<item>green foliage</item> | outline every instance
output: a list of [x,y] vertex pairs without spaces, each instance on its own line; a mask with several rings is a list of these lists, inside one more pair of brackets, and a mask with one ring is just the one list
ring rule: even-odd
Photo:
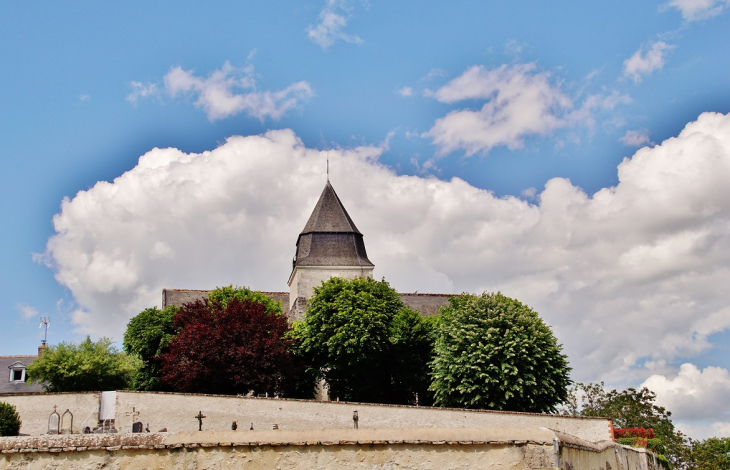
[[16,409],[13,405],[4,402],[0,402],[0,437],[7,436],[17,436],[19,432],[22,423],[19,415]]
[[694,442],[692,447],[690,460],[691,464],[689,468],[700,470],[730,469],[730,437],[720,438],[715,437],[700,441]]
[[301,353],[310,365],[310,370],[326,381],[331,397],[344,400],[386,403],[415,403],[417,396],[419,403],[428,402],[427,377],[427,364],[431,356],[432,328],[418,313],[404,307],[397,292],[387,282],[364,278],[349,280],[333,277],[315,289],[314,295],[309,302],[305,319],[294,326],[293,334]]
[[126,352],[139,358],[142,362],[133,379],[132,386],[133,390],[142,390],[149,391],[163,389],[160,382],[161,372],[161,357],[171,340],[177,335],[179,328],[174,325],[173,317],[180,309],[175,306],[169,306],[161,311],[155,307],[146,309],[131,319],[128,324],[124,336],[123,345]]
[[27,371],[31,382],[41,383],[48,392],[96,391],[125,389],[129,386],[136,371],[140,364],[139,359],[118,351],[112,344],[111,340],[107,338],[102,338],[93,343],[88,336],[82,343],[63,342],[53,346],[49,346],[42,355],[28,366]]
[[606,417],[612,419],[614,426],[622,429],[639,427],[652,428],[657,439],[661,441],[663,449],[657,453],[666,455],[671,466],[682,468],[688,460],[690,448],[688,439],[678,430],[674,426],[671,420],[671,412],[662,407],[655,404],[656,394],[647,388],[642,388],[638,390],[631,388],[621,391],[614,390],[606,391],[603,382],[586,384],[578,383],[572,388],[566,401],[567,406],[562,412],[575,416]]
[[280,302],[276,301],[262,293],[257,291],[253,291],[246,287],[235,287],[231,286],[219,287],[209,293],[208,299],[211,304],[220,304],[221,308],[225,309],[230,301],[235,298],[242,302],[248,300],[259,303],[265,306],[268,313],[273,313],[282,314],[282,306]]
[[436,404],[442,406],[535,412],[551,411],[567,398],[567,389],[570,384],[568,361],[551,330],[533,310],[516,300],[502,295],[485,293],[479,296],[465,294],[451,299],[448,307],[444,308],[439,324],[435,348],[435,359],[431,362],[433,382],[430,388],[435,394]]
[[620,444],[630,446],[641,447],[645,446],[637,444],[637,442],[646,442],[647,445],[645,447],[649,450],[657,454],[666,454],[666,449],[661,439],[657,438],[651,439],[645,439],[638,437],[627,437],[615,440]]

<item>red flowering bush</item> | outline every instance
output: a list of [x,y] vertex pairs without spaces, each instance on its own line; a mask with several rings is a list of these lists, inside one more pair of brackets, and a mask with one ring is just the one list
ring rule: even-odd
[[633,437],[647,439],[654,439],[655,437],[654,430],[651,428],[635,427],[637,428],[614,429],[614,435],[616,439],[627,438]]

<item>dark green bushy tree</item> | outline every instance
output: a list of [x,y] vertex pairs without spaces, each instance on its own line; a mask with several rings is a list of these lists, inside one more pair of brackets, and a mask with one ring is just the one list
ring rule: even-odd
[[533,310],[518,301],[502,295],[485,293],[479,296],[465,294],[450,299],[450,305],[444,308],[440,319],[435,346],[435,359],[431,362],[433,382],[431,386],[437,405],[443,406],[531,412],[549,412],[566,399],[570,382],[568,361],[551,330]]
[[0,402],[0,437],[9,436],[15,436],[19,435],[20,428],[22,424],[18,413],[15,406],[4,402]]
[[129,356],[113,347],[110,339],[102,338],[93,343],[88,336],[82,343],[63,342],[48,347],[42,355],[28,366],[27,371],[31,382],[41,383],[48,392],[95,391],[125,389],[129,387],[140,362],[136,357]]
[[124,349],[128,354],[137,356],[143,363],[133,378],[132,389],[146,391],[161,390],[162,386],[160,382],[161,372],[161,356],[166,350],[168,345],[180,329],[173,323],[173,317],[180,309],[175,306],[169,306],[161,311],[155,307],[146,309],[131,319],[128,324],[125,332],[123,341]]
[[418,394],[419,402],[428,401],[427,380],[427,364],[431,355],[431,334],[430,323],[423,320],[416,312],[405,308],[398,294],[387,282],[364,278],[349,280],[332,278],[315,289],[314,295],[309,302],[305,319],[295,326],[293,335],[301,352],[307,359],[314,373],[326,381],[331,397],[345,400],[384,403],[414,403]]

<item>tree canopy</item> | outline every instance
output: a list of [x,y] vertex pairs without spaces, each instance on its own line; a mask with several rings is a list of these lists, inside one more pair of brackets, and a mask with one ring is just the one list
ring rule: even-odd
[[440,319],[435,346],[435,357],[431,364],[433,380],[431,386],[437,405],[443,406],[531,412],[549,412],[566,399],[570,382],[568,361],[551,330],[532,309],[516,300],[502,295],[485,293],[479,296],[465,294],[450,299],[449,306],[444,308]]
[[606,390],[603,382],[586,384],[577,383],[570,391],[562,413],[576,416],[590,416],[611,418],[615,428],[623,429],[636,428],[653,428],[654,435],[662,442],[666,456],[672,465],[682,468],[689,460],[690,442],[681,432],[676,429],[671,419],[671,412],[665,408],[655,404],[656,394],[645,387],[638,390],[632,387],[622,391],[612,390]]
[[432,332],[431,323],[425,320],[416,312],[405,307],[398,294],[387,282],[364,278],[351,279],[331,278],[315,289],[309,302],[304,320],[296,324],[293,333],[299,348],[317,374],[326,381],[330,397],[344,400],[386,403],[414,403],[417,397],[421,403],[428,402],[428,362],[431,356]]
[[161,356],[166,350],[168,344],[177,333],[179,328],[174,325],[173,317],[180,309],[175,306],[169,306],[161,311],[155,307],[146,309],[131,319],[128,324],[125,332],[123,341],[124,349],[128,354],[137,356],[142,362],[134,377],[132,386],[136,390],[161,390],[163,386],[160,382],[161,372]]
[[162,385],[177,391],[220,394],[280,393],[284,379],[294,367],[292,355],[290,351],[291,341],[287,336],[289,328],[287,318],[281,314],[279,303],[254,300],[247,288],[239,296],[235,290],[226,288],[226,292],[221,293],[214,291],[206,302],[200,301],[186,305],[174,316],[173,321],[179,332],[170,342],[167,350],[162,356]]
[[700,441],[694,442],[692,446],[689,468],[700,470],[730,469],[730,437],[720,438],[715,437]]
[[58,392],[97,391],[124,389],[128,388],[139,365],[139,359],[116,350],[109,338],[101,338],[95,343],[88,337],[80,343],[64,342],[47,347],[44,353],[27,367],[27,373],[31,382],[41,383],[48,392]]

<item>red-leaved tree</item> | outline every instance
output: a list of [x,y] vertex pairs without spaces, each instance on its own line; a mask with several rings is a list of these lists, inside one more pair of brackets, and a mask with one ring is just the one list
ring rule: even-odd
[[162,357],[162,381],[168,389],[181,392],[223,394],[246,394],[250,392],[276,394],[280,392],[283,380],[293,367],[293,360],[290,351],[291,341],[285,337],[289,327],[286,316],[268,311],[265,305],[249,300],[232,299],[224,308],[221,303],[198,301],[187,305],[173,317],[175,324],[181,331],[170,343],[167,351]]

